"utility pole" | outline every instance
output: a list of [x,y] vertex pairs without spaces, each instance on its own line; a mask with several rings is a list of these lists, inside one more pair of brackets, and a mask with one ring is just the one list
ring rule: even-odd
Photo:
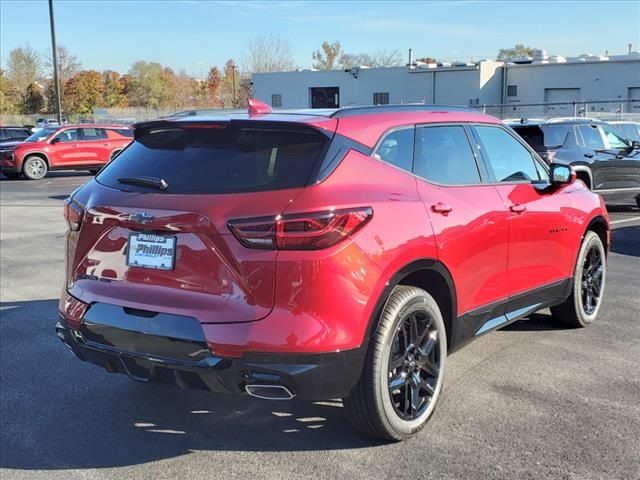
[[59,125],[62,125],[62,119],[61,96],[59,77],[58,73],[57,54],[55,31],[54,11],[53,6],[53,0],[48,0],[49,6],[50,25],[52,49],[53,68],[55,88],[56,106],[56,114]]

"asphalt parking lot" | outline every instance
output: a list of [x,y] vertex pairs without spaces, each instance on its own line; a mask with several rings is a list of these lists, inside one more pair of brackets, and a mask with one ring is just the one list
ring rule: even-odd
[[636,207],[614,206],[610,208],[614,232],[605,300],[598,323],[580,331],[555,327],[546,311],[482,338],[450,357],[445,385],[438,407],[426,429],[414,439],[402,444],[383,444],[352,432],[339,402],[269,402],[250,398],[181,391],[168,386],[139,384],[75,359],[54,335],[57,301],[63,283],[64,231],[62,200],[77,186],[90,179],[87,175],[57,174],[36,182],[0,180],[0,381],[0,475],[3,479],[192,478],[354,478],[515,479],[639,479],[640,471],[640,212]]

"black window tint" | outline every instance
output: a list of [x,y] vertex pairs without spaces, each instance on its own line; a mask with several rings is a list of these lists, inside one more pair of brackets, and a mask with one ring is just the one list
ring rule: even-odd
[[29,137],[31,134],[29,130],[25,129],[14,129],[9,131],[12,138],[19,139],[23,139]]
[[120,184],[117,178],[147,176],[151,175],[163,178],[168,184],[167,193],[186,194],[234,193],[263,191],[299,187],[306,185],[328,140],[324,134],[309,127],[261,125],[253,122],[215,125],[205,127],[201,125],[173,127],[154,130],[142,135],[113,160],[97,177],[98,182],[114,188],[149,192],[148,188]]
[[412,168],[414,139],[414,128],[404,128],[393,131],[384,136],[374,154],[378,158],[390,164],[407,171],[411,172]]
[[484,154],[487,159],[497,181],[502,182],[529,181],[540,180],[532,155],[525,147],[506,131],[498,127],[493,127],[477,126],[475,129],[479,137]]
[[544,130],[544,145],[550,147],[558,147],[563,145],[568,135],[573,135],[573,125],[547,125]]
[[538,151],[544,150],[544,134],[540,126],[516,126],[512,127],[517,134],[535,150]]
[[10,137],[8,131],[4,129],[0,129],[0,139],[6,139]]
[[462,126],[443,126],[439,127],[419,127],[416,131],[416,154],[414,168],[414,173],[426,179],[436,183],[449,185],[476,184],[481,182],[480,176],[472,149]]
[[93,141],[103,139],[107,137],[103,129],[99,128],[83,128],[83,140],[88,141]]
[[594,149],[604,149],[604,144],[602,138],[598,129],[596,125],[579,125],[578,128],[580,132],[583,142],[583,146]]

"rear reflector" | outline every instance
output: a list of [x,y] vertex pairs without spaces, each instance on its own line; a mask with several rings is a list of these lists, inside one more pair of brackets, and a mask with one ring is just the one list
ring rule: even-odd
[[64,201],[64,216],[71,231],[77,231],[81,228],[82,221],[84,214],[84,210],[75,202],[72,199],[68,198]]
[[228,227],[237,239],[245,246],[249,248],[287,250],[316,250],[331,247],[361,228],[369,221],[373,214],[373,210],[369,207],[297,214],[229,221]]

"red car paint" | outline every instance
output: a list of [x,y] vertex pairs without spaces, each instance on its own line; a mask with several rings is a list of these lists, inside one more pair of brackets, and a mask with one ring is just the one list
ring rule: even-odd
[[[130,130],[120,125],[80,124],[78,125],[66,125],[62,127],[48,127],[42,130],[44,137],[38,141],[26,141],[12,145],[10,150],[0,153],[0,170],[10,172],[21,172],[24,160],[31,155],[40,156],[46,160],[49,170],[62,169],[98,169],[108,162],[114,154],[120,151],[130,143],[133,138],[122,134]],[[85,137],[82,133],[74,133],[73,138],[67,133],[72,132],[83,132],[86,131],[98,135]]]
[[[305,187],[248,193],[190,195],[186,194],[128,192],[101,184],[99,177],[73,194],[73,205],[82,209],[80,228],[67,233],[67,279],[60,307],[66,319],[77,321],[81,306],[101,302],[141,310],[196,317],[200,322],[212,354],[223,357],[240,357],[248,352],[283,353],[325,353],[355,349],[363,345],[381,300],[405,266],[424,260],[437,261],[452,279],[455,299],[452,322],[462,322],[465,315],[571,277],[583,235],[591,222],[598,219],[608,226],[607,212],[599,197],[577,182],[549,191],[540,191],[531,183],[490,183],[462,186],[437,185],[351,148],[328,177]],[[367,207],[374,213],[363,227],[331,247],[315,250],[252,249],[241,244],[228,225],[230,221]],[[386,132],[399,126],[448,124],[461,125],[501,125],[496,118],[466,111],[390,111],[337,118],[256,113],[241,118],[248,121],[299,123],[331,132],[372,149]],[[171,272],[127,267],[125,256],[129,234],[140,230],[177,236],[176,266]],[[140,211],[153,218],[143,225],[130,219]],[[200,120],[196,128],[207,128],[207,121]]]

